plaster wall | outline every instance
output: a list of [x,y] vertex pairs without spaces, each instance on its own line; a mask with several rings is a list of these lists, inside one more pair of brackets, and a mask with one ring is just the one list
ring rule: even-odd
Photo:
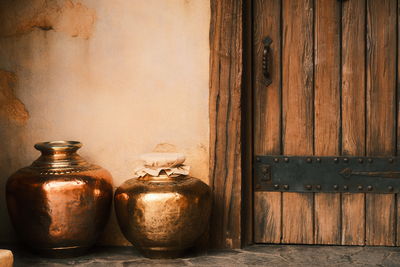
[[[18,169],[31,163],[40,153],[32,148],[35,142],[53,140],[80,140],[84,145],[79,153],[92,162],[101,165],[113,174],[115,187],[132,177],[135,164],[139,154],[156,150],[181,151],[187,154],[187,164],[191,166],[191,174],[208,182],[209,121],[208,116],[209,50],[208,40],[210,16],[209,0],[137,0],[133,1],[113,0],[1,0],[0,6],[0,190],[4,192],[5,183],[9,175]],[[0,242],[13,242],[15,238],[7,213],[3,192],[0,201]],[[113,245],[128,244],[119,231],[113,216],[100,243]]]

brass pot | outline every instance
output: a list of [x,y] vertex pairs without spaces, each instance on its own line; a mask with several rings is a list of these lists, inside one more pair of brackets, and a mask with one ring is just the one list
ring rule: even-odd
[[118,221],[123,234],[133,245],[147,257],[152,258],[173,258],[181,256],[186,249],[192,246],[195,242],[205,231],[209,220],[211,205],[211,192],[209,186],[198,179],[183,175],[165,175],[155,176],[147,175],[140,178],[128,180],[117,189],[114,196],[115,208]]
[[34,250],[46,256],[64,257],[80,255],[93,245],[105,226],[109,217],[112,198],[112,177],[108,171],[98,166],[88,163],[75,152],[83,145],[79,142],[71,141],[55,141],[35,144],[35,148],[41,151],[41,156],[28,167],[20,169],[8,179],[6,187],[7,204],[10,217],[17,234],[21,241]]

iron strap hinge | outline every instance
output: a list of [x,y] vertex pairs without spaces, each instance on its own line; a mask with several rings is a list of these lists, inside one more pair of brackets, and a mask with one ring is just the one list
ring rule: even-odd
[[261,191],[302,192],[343,192],[358,193],[362,192],[381,193],[400,193],[400,158],[390,157],[319,157],[311,156],[307,157],[287,156],[256,156],[254,166],[254,191]]

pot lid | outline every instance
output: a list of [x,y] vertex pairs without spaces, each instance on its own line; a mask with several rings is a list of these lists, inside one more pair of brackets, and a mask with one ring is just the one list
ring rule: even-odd
[[174,167],[180,165],[182,165],[185,160],[186,159],[184,154],[180,153],[168,153],[158,152],[156,153],[149,153],[143,154],[139,157],[144,161],[144,166],[149,167]]
[[159,176],[163,170],[168,176],[173,175],[188,175],[190,167],[183,164],[186,158],[184,154],[180,153],[172,153],[158,152],[156,153],[150,153],[142,154],[139,158],[143,161],[142,166],[136,168],[135,173],[135,177],[142,177],[148,174],[152,176]]

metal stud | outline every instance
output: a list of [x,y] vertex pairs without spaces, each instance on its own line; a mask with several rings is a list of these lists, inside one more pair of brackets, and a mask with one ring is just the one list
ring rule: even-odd
[[338,158],[334,158],[334,162],[337,163],[339,162],[339,159]]
[[334,190],[338,190],[339,186],[337,185],[335,185],[333,186]]
[[316,160],[319,164],[321,162],[321,158],[317,158]]
[[348,186],[346,185],[344,185],[343,188],[344,190],[348,190]]
[[372,191],[373,187],[369,185],[368,187],[367,185],[367,189],[368,191]]
[[389,163],[393,163],[394,161],[394,159],[392,158],[390,158],[388,159]]
[[274,158],[274,162],[277,163],[279,162],[279,158]]
[[286,191],[287,190],[289,189],[289,185],[285,185],[287,184],[283,185],[283,187]]
[[362,190],[363,188],[364,187],[360,185],[356,188],[358,188],[358,190]]
[[388,186],[388,189],[389,191],[393,191],[394,187],[393,189],[393,186]]
[[310,185],[305,185],[305,189],[310,190],[312,189],[312,186]]
[[312,159],[311,158],[307,158],[306,161],[308,163],[312,163]]
[[343,161],[346,163],[348,163],[349,159],[348,158],[344,158]]
[[277,184],[275,184],[274,187],[274,189],[279,189],[279,185]]
[[316,185],[316,189],[321,190],[321,185]]
[[359,158],[358,161],[359,163],[363,163],[363,159],[361,158]]
[[288,163],[289,162],[289,158],[285,157],[284,160],[285,163]]
[[370,157],[368,160],[369,163],[372,163],[373,161],[372,157],[371,159]]
[[260,157],[256,157],[256,161],[259,162],[261,161]]

